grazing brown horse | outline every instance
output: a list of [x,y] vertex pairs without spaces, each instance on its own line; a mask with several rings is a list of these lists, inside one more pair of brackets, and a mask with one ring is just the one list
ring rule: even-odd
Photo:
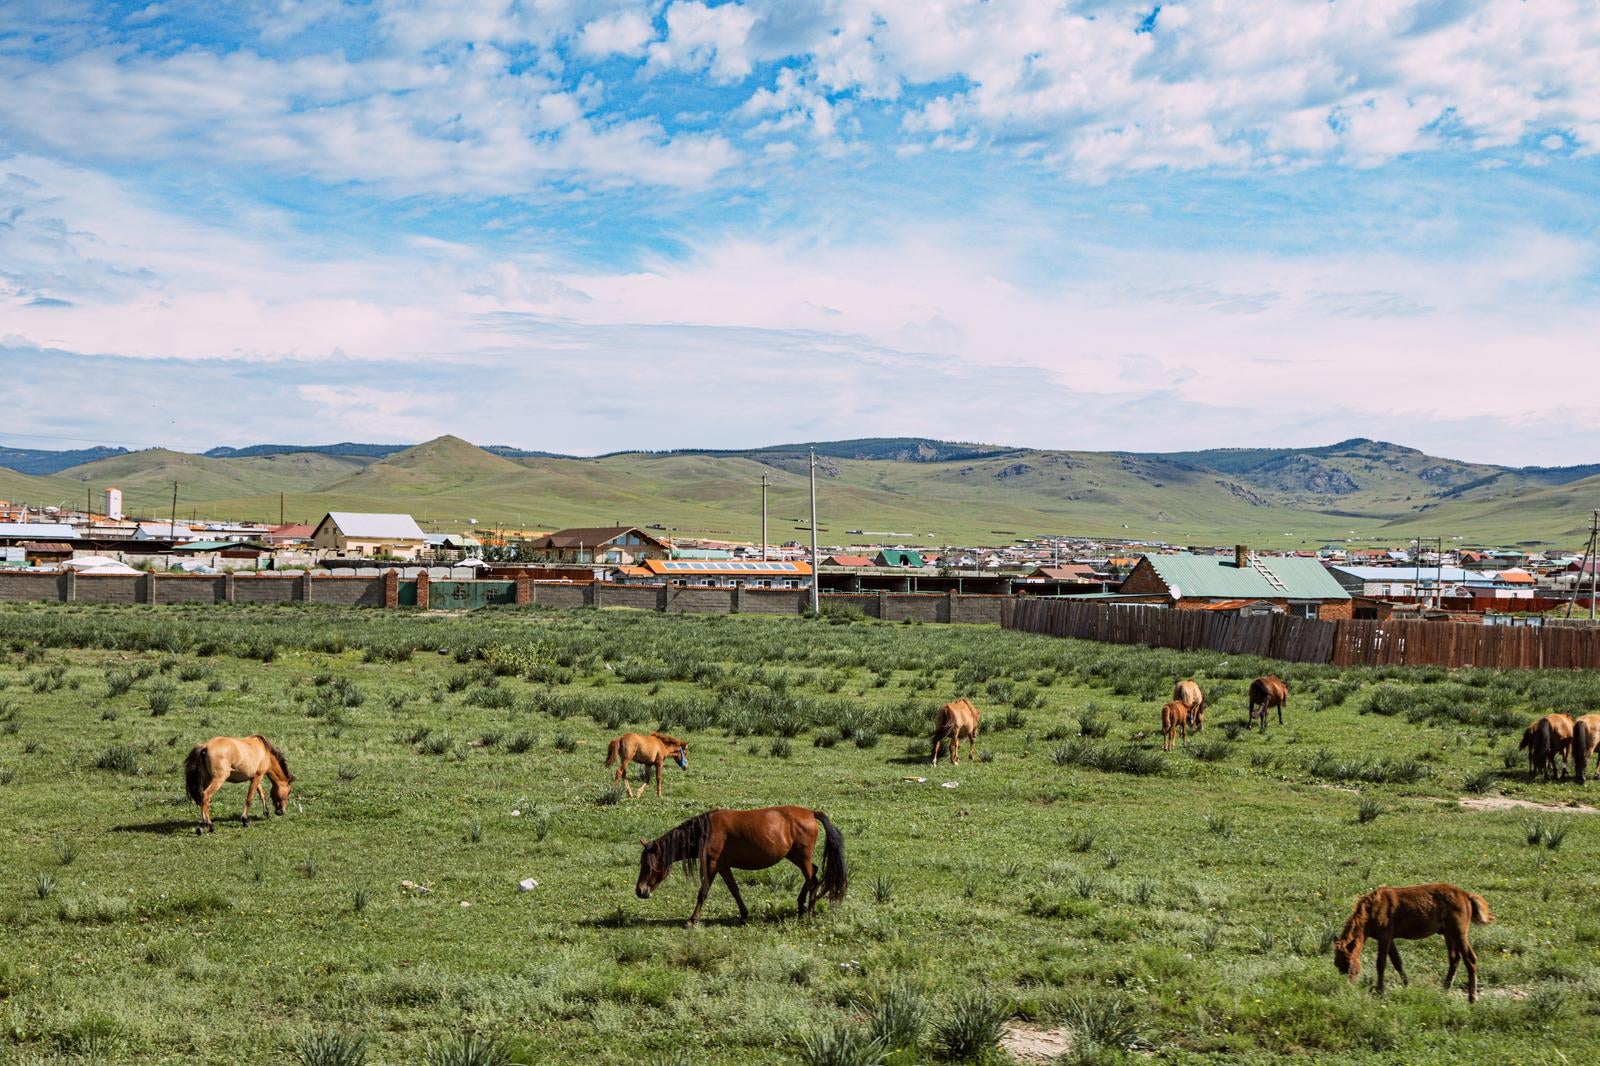
[[1181,738],[1182,744],[1186,749],[1188,732],[1195,729],[1200,707],[1186,707],[1181,701],[1173,700],[1163,706],[1162,717],[1163,751],[1173,751],[1175,738]]
[[1360,956],[1365,939],[1370,937],[1378,940],[1377,992],[1383,993],[1386,960],[1392,960],[1403,982],[1408,981],[1394,943],[1395,939],[1424,939],[1440,933],[1445,939],[1449,960],[1445,989],[1450,987],[1460,962],[1465,961],[1468,978],[1468,1001],[1475,1002],[1477,990],[1476,956],[1469,942],[1469,925],[1493,923],[1494,918],[1484,897],[1449,884],[1436,883],[1397,888],[1381,887],[1359,898],[1340,937],[1334,943],[1335,967],[1355,984],[1360,973]]
[[[819,894],[832,902],[842,901],[849,883],[842,834],[822,812],[795,806],[781,806],[751,810],[713,809],[680,824],[653,841],[643,841],[636,895],[645,900],[666,878],[675,861],[699,865],[700,884],[696,905],[686,924],[692,927],[698,920],[714,879],[720,874],[739,908],[741,923],[750,915],[731,872],[736,869],[765,869],[786,858],[805,875],[798,899],[798,917],[813,912]],[[824,856],[820,877],[812,858],[820,824],[825,835]]]
[[1181,703],[1192,712],[1190,718],[1189,731],[1197,733],[1203,729],[1206,704],[1202,689],[1196,681],[1191,679],[1181,681],[1175,684],[1172,699]]
[[613,780],[622,782],[631,799],[635,795],[624,779],[629,763],[640,763],[646,765],[645,778],[636,796],[642,797],[649,783],[650,767],[654,767],[657,796],[661,796],[661,773],[665,761],[671,757],[686,773],[687,769],[686,754],[687,742],[653,731],[647,736],[635,733],[626,733],[612,740],[609,745],[605,764],[608,768],[615,763],[617,767]]
[[[1577,718],[1574,722],[1570,751],[1575,781],[1580,785],[1586,785],[1589,765],[1600,745],[1600,714],[1591,714]],[[1600,770],[1600,762],[1597,762],[1597,770]]]
[[1288,696],[1288,686],[1275,675],[1267,675],[1256,679],[1251,682],[1248,693],[1248,708],[1249,724],[1253,725],[1258,712],[1261,720],[1261,732],[1266,733],[1269,710],[1276,706],[1279,725],[1283,725],[1283,712]]
[[1545,715],[1528,726],[1518,747],[1529,751],[1530,781],[1542,771],[1546,781],[1559,778],[1564,768],[1557,766],[1558,760],[1566,760],[1569,766],[1574,729],[1573,719],[1566,714],[1554,713]]
[[248,828],[252,796],[261,794],[261,781],[264,776],[271,780],[272,804],[279,816],[285,814],[291,783],[295,780],[282,753],[263,736],[254,735],[243,738],[217,736],[195,746],[185,760],[186,789],[189,797],[202,808],[197,834],[214,829],[210,812],[211,799],[224,782],[248,782],[241,825]]
[[941,707],[936,718],[932,744],[932,765],[937,765],[942,743],[948,737],[950,741],[950,758],[952,765],[959,765],[959,744],[962,739],[969,740],[969,759],[979,730],[980,712],[964,697]]

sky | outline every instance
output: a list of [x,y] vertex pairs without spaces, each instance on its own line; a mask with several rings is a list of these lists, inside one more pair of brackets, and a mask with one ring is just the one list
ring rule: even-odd
[[91,0],[0,0],[0,394],[8,399],[0,441],[30,448],[418,441],[441,435],[573,454],[909,435],[1089,451],[1316,445],[1364,435],[1478,462],[1555,465],[1600,461],[1600,11],[1591,0],[1231,0],[1132,4],[1102,0],[743,0],[424,0],[96,3]]

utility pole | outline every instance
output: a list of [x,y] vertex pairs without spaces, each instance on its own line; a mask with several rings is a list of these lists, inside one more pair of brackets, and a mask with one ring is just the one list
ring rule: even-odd
[[285,494],[280,491],[280,510],[279,523],[280,527],[284,525],[285,501]]
[[169,534],[172,540],[176,540],[176,512],[178,496],[179,483],[175,480],[174,482]]
[[761,479],[761,557],[763,562],[768,561],[768,511],[767,496],[769,481],[768,475],[763,473]]
[[1600,510],[1592,511],[1590,546],[1589,554],[1591,558],[1590,573],[1590,593],[1589,618],[1592,623],[1596,618],[1596,593],[1600,588],[1600,561],[1595,558],[1596,548],[1600,546]]
[[811,595],[811,609],[814,615],[820,612],[819,575],[817,537],[816,466],[815,451],[813,446],[809,453],[811,528],[811,568],[812,572]]

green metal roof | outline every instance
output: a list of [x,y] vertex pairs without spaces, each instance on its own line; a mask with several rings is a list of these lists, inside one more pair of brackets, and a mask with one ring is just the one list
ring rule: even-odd
[[180,543],[173,548],[174,553],[195,552],[212,552],[233,549],[247,549],[259,551],[265,551],[269,550],[263,545],[253,542],[246,542],[214,540]]
[[919,551],[909,550],[885,549],[879,552],[879,556],[883,561],[882,565],[888,566],[911,567],[921,568],[924,564],[923,558]]
[[1233,555],[1203,556],[1183,553],[1174,555],[1148,555],[1144,556],[1169,589],[1178,588],[1184,598],[1346,600],[1351,598],[1318,559],[1295,557],[1258,557],[1259,566],[1275,575],[1284,588],[1275,587],[1256,567],[1236,568]]

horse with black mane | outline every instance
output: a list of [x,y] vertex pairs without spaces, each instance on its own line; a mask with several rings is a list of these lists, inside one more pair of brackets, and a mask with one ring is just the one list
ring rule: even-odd
[[1551,712],[1527,726],[1518,747],[1529,752],[1529,775],[1531,780],[1542,772],[1546,781],[1558,778],[1566,768],[1557,765],[1559,760],[1570,760],[1574,729],[1574,721],[1569,715]]
[[271,782],[272,803],[278,815],[285,815],[291,784],[295,780],[281,751],[260,734],[242,738],[221,736],[214,737],[194,747],[185,760],[186,790],[192,801],[201,806],[201,816],[196,835],[214,829],[210,813],[211,799],[224,782],[248,782],[241,825],[248,828],[252,796],[261,795],[261,779],[266,776]]
[[[720,874],[739,908],[741,922],[748,921],[749,913],[731,871],[765,869],[785,859],[795,864],[804,876],[798,899],[798,917],[813,913],[819,895],[833,902],[843,901],[848,883],[843,836],[823,812],[796,806],[780,806],[750,810],[714,809],[691,818],[652,841],[643,840],[636,894],[644,900],[666,879],[674,862],[699,867],[700,885],[695,907],[686,924],[691,927],[697,922],[714,879]],[[825,838],[824,855],[820,873],[812,858],[820,826]]]
[[1582,716],[1574,720],[1570,751],[1575,782],[1580,785],[1586,785],[1589,765],[1600,745],[1600,714],[1591,714]]

